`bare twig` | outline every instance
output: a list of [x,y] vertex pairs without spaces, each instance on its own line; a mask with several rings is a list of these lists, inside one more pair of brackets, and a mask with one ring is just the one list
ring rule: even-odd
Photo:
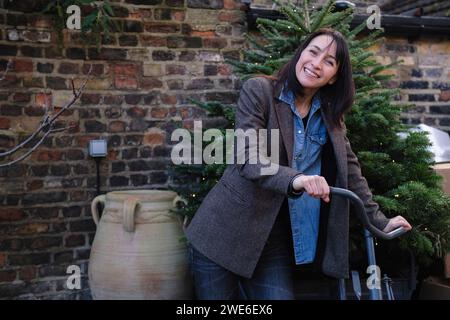
[[8,60],[6,68],[4,73],[2,73],[4,74],[0,76],[0,81],[1,81],[5,79],[8,72],[11,68],[13,63],[12,60]]
[[[44,132],[43,137],[29,150],[24,154],[18,158],[9,162],[0,165],[2,167],[9,166],[22,160],[29,156],[29,155],[41,145],[44,140],[50,133],[59,132],[75,127],[76,126],[67,126],[69,127],[55,129],[54,126],[55,122],[64,111],[65,111],[77,101],[81,95],[89,79],[89,77],[92,71],[92,65],[91,65],[87,74],[87,77],[78,90],[75,90],[74,84],[72,80],[73,90],[73,95],[70,101],[63,106],[58,112],[50,117],[49,109],[47,101],[47,95],[45,95],[44,102],[45,112],[43,118],[40,123],[39,127],[25,140],[18,145],[7,151],[0,153],[0,157],[4,157],[12,154],[16,152],[22,148],[28,143],[34,139],[39,133]],[[53,114],[53,108],[51,108],[52,112]]]

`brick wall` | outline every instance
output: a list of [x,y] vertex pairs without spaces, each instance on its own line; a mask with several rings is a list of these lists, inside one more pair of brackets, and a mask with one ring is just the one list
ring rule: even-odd
[[[75,125],[71,131],[50,135],[41,147],[26,160],[9,168],[0,170],[0,298],[47,299],[83,299],[90,298],[87,281],[87,264],[95,230],[89,206],[96,192],[96,163],[87,154],[88,140],[104,137],[108,142],[108,156],[101,164],[102,192],[120,189],[167,188],[172,181],[167,172],[170,161],[170,133],[179,125],[190,127],[193,119],[204,113],[188,101],[188,96],[204,100],[214,99],[232,103],[236,98],[239,81],[224,62],[224,57],[239,57],[244,40],[245,15],[238,0],[130,0],[113,1],[117,19],[124,20],[124,30],[103,43],[99,53],[94,47],[85,47],[77,32],[65,30],[64,49],[58,51],[50,17],[38,13],[45,1],[20,0],[16,1],[0,0],[0,70],[4,70],[8,60],[14,61],[14,67],[0,84],[0,149],[4,150],[17,144],[37,126],[42,116],[45,94],[59,107],[71,98],[70,79],[74,79],[76,85],[81,84],[90,66],[93,65],[93,79],[89,81],[80,101],[61,117],[60,125]],[[65,285],[67,277],[66,270],[70,264],[80,265],[83,276],[82,290],[68,290]]]
[[[240,82],[224,62],[224,57],[239,57],[239,50],[244,47],[245,17],[238,0],[143,0],[113,1],[118,18],[124,21],[124,32],[112,35],[112,40],[104,41],[100,53],[93,47],[85,47],[77,32],[65,32],[64,50],[58,51],[50,17],[37,13],[45,1],[33,0],[9,1],[0,0],[0,56],[0,73],[9,59],[14,62],[14,67],[0,84],[0,149],[4,150],[15,145],[31,132],[40,122],[45,94],[59,107],[71,97],[70,78],[79,86],[92,64],[93,76],[80,100],[61,119],[61,125],[75,125],[74,129],[48,137],[42,146],[26,160],[8,169],[0,169],[0,298],[41,299],[54,298],[73,299],[88,298],[87,269],[89,250],[95,231],[89,207],[96,191],[95,163],[87,154],[88,141],[97,138],[108,139],[108,158],[101,163],[102,192],[121,189],[165,188],[173,182],[167,171],[170,160],[170,133],[179,125],[190,127],[193,119],[203,115],[202,111],[187,101],[188,97],[210,100],[235,101]],[[404,115],[405,122],[416,123],[422,121],[450,131],[449,81],[450,49],[448,39],[430,38],[409,41],[405,38],[387,38],[385,43],[373,48],[382,61],[388,62],[401,58],[406,60],[396,72],[390,87],[402,87],[401,102],[412,101],[418,106]],[[80,265],[83,273],[83,290],[70,291],[65,288],[67,267],[72,264]]]
[[379,61],[387,64],[396,61],[403,60],[399,67],[387,72],[395,75],[394,79],[390,82],[389,87],[402,89],[398,101],[415,105],[404,113],[402,118],[406,123],[413,124],[423,123],[450,132],[450,51],[450,39],[441,37],[422,37],[410,40],[398,37],[387,37],[385,42],[372,48],[376,54]]

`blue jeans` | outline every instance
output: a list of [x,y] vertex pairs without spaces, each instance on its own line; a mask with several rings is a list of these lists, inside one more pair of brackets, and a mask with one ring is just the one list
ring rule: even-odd
[[[286,228],[282,230],[274,230],[264,248],[261,256],[253,275],[250,279],[237,275],[213,262],[197,250],[191,244],[188,251],[190,267],[193,278],[195,288],[196,298],[202,300],[220,300],[239,299],[241,298],[255,300],[294,300],[293,272],[294,264],[292,246],[290,237],[286,237]],[[278,232],[283,232],[283,235],[279,236]]]

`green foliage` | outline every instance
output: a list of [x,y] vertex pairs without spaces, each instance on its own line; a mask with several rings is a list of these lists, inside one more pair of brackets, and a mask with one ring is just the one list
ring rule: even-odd
[[[372,31],[363,35],[361,33],[365,28],[365,21],[351,31],[349,25],[353,15],[352,11],[332,12],[334,0],[329,0],[321,10],[311,10],[306,0],[301,8],[291,4],[282,5],[275,1],[279,6],[279,10],[286,18],[275,21],[264,19],[257,20],[260,37],[248,36],[250,48],[244,51],[244,61],[226,60],[234,67],[234,71],[244,80],[258,74],[271,75],[293,56],[295,50],[307,35],[321,27],[332,27],[341,32],[348,40],[356,92],[355,102],[351,111],[345,118],[348,135],[354,151],[358,156],[362,170],[382,211],[389,217],[401,215],[408,219],[413,226],[413,230],[401,238],[382,245],[412,250],[420,263],[425,266],[434,258],[441,257],[448,249],[450,242],[449,226],[450,216],[450,200],[440,189],[440,178],[430,169],[433,163],[432,154],[428,151],[429,141],[426,134],[407,131],[407,127],[400,121],[400,115],[408,106],[393,102],[398,91],[386,88],[386,82],[392,77],[383,73],[387,69],[396,67],[396,64],[383,65],[375,60],[374,53],[367,49],[382,41],[381,31]],[[189,171],[192,182],[185,189],[192,190],[196,193],[195,198],[188,194],[189,205],[184,208],[184,213],[192,216],[209,190],[221,176],[225,166],[211,166],[205,165]],[[352,216],[350,248],[355,249],[364,247],[360,229]],[[209,111],[211,116],[222,113],[220,105],[209,102],[210,106],[199,104]],[[232,128],[232,108],[228,108],[227,115],[228,123]]]
[[58,41],[58,45],[61,49],[63,45],[63,31],[66,26],[66,22],[69,16],[66,12],[67,8],[71,5],[77,5],[81,8],[81,12],[86,11],[87,15],[81,17],[81,35],[86,44],[95,44],[98,51],[102,40],[102,34],[106,40],[109,40],[111,30],[120,31],[122,28],[117,20],[111,19],[115,16],[114,11],[109,1],[81,0],[51,0],[42,11],[42,13],[49,13],[53,15],[55,29],[57,33]]

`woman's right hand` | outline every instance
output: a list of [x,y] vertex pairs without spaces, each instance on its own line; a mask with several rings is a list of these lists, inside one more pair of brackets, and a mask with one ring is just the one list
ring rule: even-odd
[[307,192],[311,196],[317,199],[322,199],[326,202],[330,201],[329,195],[330,193],[330,188],[325,178],[321,176],[315,175],[301,175],[294,179],[293,183],[293,187],[295,191],[303,191]]

